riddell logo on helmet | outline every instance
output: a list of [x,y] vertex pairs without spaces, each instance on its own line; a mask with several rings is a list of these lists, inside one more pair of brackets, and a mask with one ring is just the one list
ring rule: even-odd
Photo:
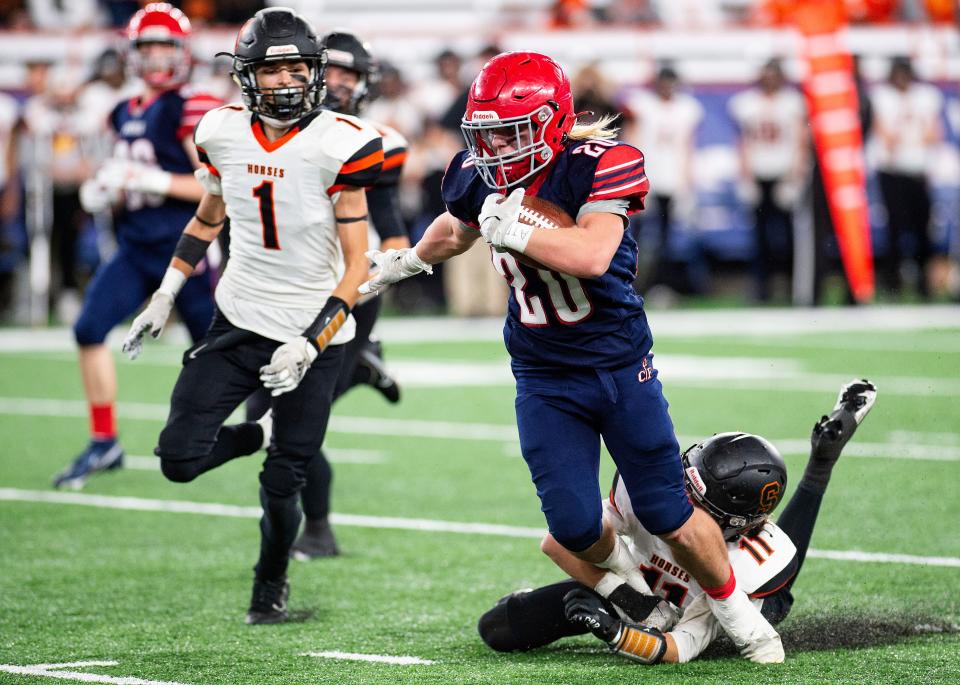
[[472,116],[472,121],[490,121],[497,120],[501,117],[495,112],[491,111],[475,111]]
[[689,481],[700,496],[706,496],[707,488],[702,479],[697,468],[692,466],[685,470]]
[[286,55],[299,53],[299,49],[294,45],[281,45],[277,46],[269,46],[266,51],[266,56]]

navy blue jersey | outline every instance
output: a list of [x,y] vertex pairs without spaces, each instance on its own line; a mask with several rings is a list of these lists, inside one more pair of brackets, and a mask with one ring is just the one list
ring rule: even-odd
[[[511,286],[508,314],[504,330],[506,346],[516,364],[537,366],[615,368],[636,362],[650,351],[652,340],[641,300],[632,285],[636,277],[637,244],[626,230],[607,272],[599,278],[584,279],[523,265],[507,252],[493,252],[493,264]],[[624,199],[629,203],[628,214],[640,210],[649,185],[644,173],[643,156],[635,147],[612,140],[573,141],[558,155],[554,163],[527,189],[527,193],[548,200],[566,211],[572,217],[577,217],[583,205],[603,200]],[[466,149],[454,157],[443,179],[442,192],[448,211],[467,226],[475,227],[484,200],[491,192],[478,175]]]
[[[181,91],[169,90],[146,103],[137,98],[119,103],[109,116],[109,123],[118,135],[112,157],[153,165],[174,174],[188,174],[193,172],[193,165],[183,146],[184,139],[188,137],[204,112],[220,103],[215,99],[205,95],[185,96]],[[176,242],[185,226],[195,211],[196,203],[151,194],[137,193],[126,193],[124,206],[118,211],[115,219],[119,243],[139,246],[166,245]]]

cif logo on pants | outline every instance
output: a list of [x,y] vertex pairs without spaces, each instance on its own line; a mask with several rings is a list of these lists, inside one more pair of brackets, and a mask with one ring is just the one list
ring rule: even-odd
[[644,383],[650,380],[654,377],[655,370],[650,364],[650,357],[644,357],[642,361],[642,366],[638,374],[638,379],[640,383]]

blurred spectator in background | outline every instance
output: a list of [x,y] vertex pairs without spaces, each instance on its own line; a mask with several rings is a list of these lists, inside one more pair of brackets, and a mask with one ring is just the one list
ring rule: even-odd
[[397,67],[386,61],[380,61],[380,80],[372,89],[372,101],[367,110],[367,116],[371,119],[395,128],[411,141],[421,134],[422,124],[420,113],[412,103],[408,85]]
[[654,4],[657,14],[665,27],[676,29],[695,29],[710,28],[720,26],[724,20],[724,14],[722,8],[722,0],[654,0]]
[[553,29],[577,29],[590,28],[595,22],[588,0],[555,0],[550,10],[548,28]]
[[614,25],[652,24],[658,20],[657,14],[652,5],[654,0],[612,0],[604,11],[604,17],[607,22]]
[[654,285],[661,284],[688,292],[701,292],[705,283],[691,283],[683,262],[674,262],[670,257],[670,237],[672,224],[679,217],[687,222],[691,220],[696,199],[692,173],[696,131],[704,115],[703,107],[694,97],[678,91],[678,74],[671,65],[662,65],[656,75],[652,91],[639,92],[627,102],[631,115],[624,139],[639,148],[644,155],[646,173],[650,181],[650,193],[647,198],[645,216],[656,221],[659,237],[652,250],[641,250],[641,258],[647,265],[647,273],[641,292],[646,292]]
[[931,85],[917,82],[910,59],[898,56],[891,61],[888,83],[877,85],[872,94],[875,128],[878,181],[887,213],[887,247],[880,271],[885,286],[897,293],[902,287],[901,262],[904,255],[903,237],[910,241],[908,256],[916,265],[915,283],[919,294],[925,298],[929,296],[926,268],[931,255],[931,244],[928,231],[931,215],[931,199],[927,176],[934,150],[943,137],[940,119],[944,100],[939,90]]
[[41,30],[61,31],[67,29],[73,30],[93,28],[101,25],[102,17],[97,0],[26,0],[31,19],[35,27]]
[[807,135],[804,101],[799,92],[787,86],[780,62],[774,58],[763,66],[756,86],[732,97],[729,104],[729,110],[740,131],[739,148],[741,175],[738,191],[744,201],[753,206],[755,251],[753,267],[756,281],[755,298],[761,302],[768,302],[771,296],[770,276],[778,271],[792,273],[792,210],[807,171]]
[[107,117],[119,100],[130,98],[139,91],[141,85],[137,79],[128,79],[123,54],[115,48],[107,48],[97,57],[93,67],[91,77],[81,89],[78,96],[78,105],[81,115],[90,129],[105,131]]
[[[445,300],[449,313],[459,316],[499,316],[506,312],[505,300],[506,288],[504,281],[496,271],[490,268],[491,256],[489,246],[478,240],[471,248],[458,259],[438,265],[442,267]],[[421,175],[428,170],[434,180],[441,179],[448,162],[465,145],[460,126],[466,110],[470,86],[465,86],[444,116],[441,123],[447,135],[441,136],[439,131],[432,131],[432,139],[424,142],[424,148],[417,157]],[[416,225],[418,239],[422,233],[423,223],[446,211],[438,183],[430,185],[424,196],[423,209]],[[483,47],[474,58],[467,72],[477,73],[491,59],[504,51],[497,45],[492,43]],[[428,286],[430,281],[425,275],[415,279]],[[403,288],[404,282],[397,285]]]
[[19,106],[15,99],[8,95],[0,92],[0,316],[7,311],[12,301],[13,289],[13,272],[23,253],[22,229],[15,225],[20,215],[21,191],[18,174],[17,155],[14,132],[19,120]]
[[578,120],[582,123],[594,122],[608,116],[617,117],[617,125],[623,125],[623,112],[614,101],[614,88],[604,74],[597,62],[590,62],[573,75],[571,83],[575,104],[575,111],[583,116]]
[[419,110],[423,118],[437,122],[441,121],[443,117],[464,88],[460,75],[462,61],[459,55],[450,49],[445,49],[434,58],[436,74],[419,83],[410,94],[410,100]]
[[[79,69],[65,64],[51,69],[47,63],[30,64],[30,87],[36,92],[25,102],[23,114],[24,127],[23,164],[25,171],[27,198],[30,205],[28,227],[32,242],[38,239],[44,241],[49,236],[50,252],[54,263],[48,296],[61,322],[72,324],[80,309],[80,289],[96,266],[97,256],[83,264],[79,264],[77,248],[81,232],[89,228],[80,204],[79,185],[91,175],[99,150],[99,130],[85,121],[78,107],[77,95],[82,79]],[[51,207],[52,214],[40,210],[38,204]],[[36,253],[33,258],[42,258]]]

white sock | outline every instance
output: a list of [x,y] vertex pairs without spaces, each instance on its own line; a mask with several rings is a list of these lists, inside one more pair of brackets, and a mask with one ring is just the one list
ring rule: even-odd
[[747,595],[741,589],[735,589],[729,596],[721,600],[717,600],[708,596],[708,604],[724,631],[734,643],[743,656],[757,663],[780,663],[785,659],[780,636],[773,627],[762,615],[759,608],[753,604]]

